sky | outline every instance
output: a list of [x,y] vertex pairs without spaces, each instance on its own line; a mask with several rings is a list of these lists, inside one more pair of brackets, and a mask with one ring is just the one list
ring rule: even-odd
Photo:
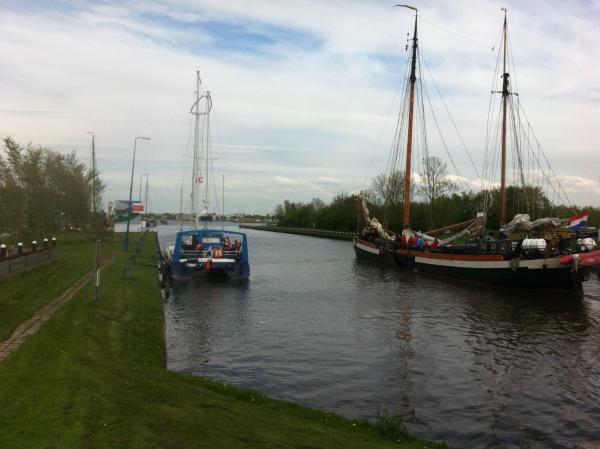
[[[150,211],[178,211],[182,184],[184,209],[188,208],[193,124],[190,108],[194,98],[196,69],[200,71],[203,86],[211,92],[214,108],[211,116],[216,190],[225,189],[225,212],[270,213],[284,200],[309,201],[316,196],[328,201],[339,193],[355,193],[368,186],[370,179],[384,171],[400,102],[398,92],[405,76],[407,33],[412,31],[414,13],[389,1],[326,0],[264,1],[153,0],[120,1],[0,0],[0,135],[66,152],[75,151],[83,162],[90,163],[90,130],[95,133],[98,166],[106,186],[104,201],[128,198],[134,137],[149,136],[150,141],[138,141],[133,194],[138,197],[139,173],[149,173]],[[475,165],[481,170],[490,90],[503,16],[500,5],[508,8],[512,52],[520,100],[550,163],[573,204],[600,206],[600,5],[600,1],[438,1],[416,0],[411,4],[419,9],[419,47]],[[439,125],[457,170],[449,165],[450,173],[475,190],[481,184],[447,113],[439,112]],[[429,153],[444,158],[447,151],[432,138]]]

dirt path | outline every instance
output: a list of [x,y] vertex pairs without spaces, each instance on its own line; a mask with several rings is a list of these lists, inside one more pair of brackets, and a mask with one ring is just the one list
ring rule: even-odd
[[[60,295],[41,308],[29,319],[21,324],[6,341],[0,342],[0,363],[4,361],[10,354],[18,349],[28,336],[35,334],[42,324],[50,319],[60,308],[74,297],[86,284],[89,280],[93,278],[95,270],[91,270],[68,288]],[[103,261],[102,266],[104,267],[114,259],[114,255]]]

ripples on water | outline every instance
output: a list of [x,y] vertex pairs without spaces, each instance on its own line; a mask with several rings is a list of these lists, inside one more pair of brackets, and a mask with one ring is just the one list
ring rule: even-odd
[[[464,283],[401,270],[385,269],[356,262],[351,243],[249,230],[251,279],[245,283],[190,281],[175,285],[165,306],[167,325],[168,363],[169,369],[217,378],[239,386],[257,389],[272,396],[331,411],[353,418],[375,419],[378,412],[401,416],[410,431],[420,436],[472,448],[514,447],[517,440],[524,439],[541,448],[566,448],[577,442],[600,439],[600,283],[596,277],[585,283],[586,295],[582,301],[557,292],[530,292]],[[175,228],[160,228],[161,241],[174,234]]]

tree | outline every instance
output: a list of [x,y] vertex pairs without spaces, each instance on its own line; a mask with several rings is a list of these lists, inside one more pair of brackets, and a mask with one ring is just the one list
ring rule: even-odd
[[[22,146],[7,136],[4,140],[4,155],[0,153],[0,232],[6,232],[20,239],[32,237],[40,239],[40,233],[46,236],[66,228],[91,229],[100,217],[92,217],[92,184],[95,178],[76,157],[75,153],[64,154],[40,147]],[[100,193],[104,187],[100,179],[96,178],[97,189]]]
[[423,158],[423,171],[421,174],[421,181],[418,188],[418,192],[426,199],[430,207],[431,226],[435,226],[437,222],[436,217],[440,215],[435,213],[435,203],[437,199],[453,192],[457,190],[457,186],[447,177],[447,165],[439,157],[433,156]]
[[[380,205],[401,204],[403,201],[405,186],[405,179],[404,172],[400,171],[396,171],[390,174],[380,174],[373,178],[367,192],[367,197],[373,202]],[[412,180],[411,182],[411,191],[412,189]]]

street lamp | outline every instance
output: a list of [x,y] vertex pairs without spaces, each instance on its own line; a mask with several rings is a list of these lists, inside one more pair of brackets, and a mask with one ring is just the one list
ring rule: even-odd
[[134,138],[134,147],[133,152],[132,169],[131,176],[129,197],[128,210],[127,222],[126,233],[124,241],[124,249],[127,253],[128,249],[129,239],[130,221],[132,210],[132,194],[134,174],[135,162],[136,147],[138,139],[146,140],[150,140],[150,137],[145,137],[139,136]]

